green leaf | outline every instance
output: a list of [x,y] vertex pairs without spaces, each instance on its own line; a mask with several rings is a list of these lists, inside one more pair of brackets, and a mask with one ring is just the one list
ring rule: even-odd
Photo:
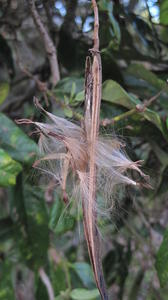
[[70,97],[72,99],[74,96],[76,92],[76,83],[74,82],[73,81],[72,85]]
[[72,118],[73,114],[73,112],[71,108],[67,107],[65,108],[64,109],[64,113],[66,117],[71,118]]
[[155,265],[160,282],[161,286],[164,287],[168,282],[168,229],[167,229],[164,235],[164,238],[162,243],[157,253],[156,259],[156,263]]
[[162,133],[166,138],[164,131],[162,122],[160,118],[159,114],[150,109],[146,109],[143,113],[144,118],[155,125]]
[[165,110],[168,110],[168,103],[167,99],[168,95],[168,87],[165,80],[163,80],[160,78],[154,73],[145,68],[143,65],[135,64],[131,64],[127,69],[125,73],[125,80],[128,86],[137,94],[142,98],[145,99],[149,99],[153,96],[157,94],[155,93],[161,92],[155,102]]
[[[140,100],[133,95],[129,94],[116,82],[112,80],[108,80],[103,83],[102,96],[103,100],[114,104],[123,106],[128,109],[136,108],[137,104],[141,105],[142,103]],[[168,138],[166,134],[161,120],[159,114],[149,109],[147,109],[143,112],[137,113],[144,118],[155,125],[162,133],[163,135],[166,139]]]
[[155,154],[160,162],[164,167],[168,166],[168,153],[166,152],[161,148],[160,148],[158,144],[152,141],[150,142],[151,144],[152,150]]
[[127,72],[127,73],[132,75],[140,79],[142,79],[147,82],[158,90],[162,90],[166,83],[161,79],[157,77],[154,73],[146,69],[143,65],[137,64],[132,64],[128,67]]
[[77,101],[82,102],[84,99],[85,98],[84,91],[79,91],[81,92],[77,93],[74,100]]
[[9,259],[5,259],[3,263],[0,260],[0,300],[11,300],[15,299],[14,290],[12,284],[11,271],[12,273],[12,265],[9,261]]
[[102,98],[103,100],[114,104],[121,105],[129,109],[134,108],[136,105],[142,103],[138,99],[133,97],[126,92],[118,83],[112,80],[107,80],[103,83],[102,88]]
[[69,105],[69,99],[70,101],[69,96],[68,98],[65,94],[64,97],[64,101],[66,105]]
[[73,264],[70,266],[74,269],[78,276],[81,280],[84,286],[88,288],[92,288],[95,287],[95,283],[92,270],[90,265],[84,262],[77,262]]
[[38,147],[35,142],[28,137],[16,124],[2,113],[0,113],[0,125],[1,123],[0,130],[0,146],[14,159],[20,161],[18,162],[31,163],[35,160],[35,156],[38,152]]
[[49,300],[48,295],[48,293],[46,287],[39,276],[38,271],[38,270],[36,271],[35,284],[36,289],[35,294],[35,299]]
[[69,97],[75,93],[77,93],[83,89],[83,80],[84,79],[73,76],[71,77],[67,77],[59,81],[55,88],[54,87],[54,91],[53,91],[56,96],[61,99],[62,97],[63,99],[65,94],[67,94]]
[[96,299],[99,295],[99,291],[96,289],[92,290],[80,289],[81,288],[77,289],[72,290],[72,291],[70,295],[72,299],[77,300],[92,300]]
[[17,176],[20,171],[21,173],[22,168],[21,164],[12,159],[3,149],[0,149],[0,186],[4,186],[3,187],[11,185],[15,185],[16,183],[16,176]]
[[2,83],[0,83],[0,105],[3,103],[8,95],[9,91],[9,84],[6,82]]
[[62,234],[70,230],[72,230],[75,224],[75,218],[71,215],[64,211],[65,207],[62,200],[58,198],[56,198],[56,200],[51,211],[50,219],[49,224],[49,228],[53,231],[58,235]]
[[168,25],[168,2],[167,0],[163,0],[161,1],[160,10],[160,22],[164,25]]
[[168,130],[168,116],[166,119],[166,126]]
[[[168,167],[164,167],[162,172],[161,173],[159,185],[157,189],[156,190],[155,188],[157,197],[160,197],[162,194],[167,193],[168,188],[167,184],[168,172]],[[159,177],[158,180],[159,182]]]
[[103,11],[107,11],[110,22],[112,26],[110,28],[110,32],[112,36],[117,42],[117,44],[120,44],[121,36],[120,28],[118,23],[115,18],[113,14],[113,3],[106,0],[100,0],[99,3],[99,8]]
[[58,235],[62,234],[68,231],[73,229],[75,224],[75,220],[73,216],[69,215],[64,214],[66,215],[65,216],[61,216],[56,227],[55,228],[54,232]]
[[33,269],[37,269],[46,263],[48,247],[49,247],[49,240],[48,219],[48,215],[43,194],[40,189],[31,185],[26,184],[20,174],[17,178],[17,183],[15,187],[11,190],[10,200],[10,204],[11,216],[13,220],[17,226],[16,236],[17,244],[20,250],[20,252],[25,263],[27,263],[29,267]]
[[66,290],[67,280],[65,280],[66,276],[64,263],[66,263],[66,261],[64,262],[62,261],[57,263],[57,265],[53,265],[53,260],[50,267],[50,271],[52,282],[52,284],[54,291],[55,296],[59,295],[61,291],[65,291]]
[[63,209],[63,204],[61,200],[57,197],[56,197],[55,201],[51,210],[49,224],[49,228],[54,231],[56,227],[58,222]]

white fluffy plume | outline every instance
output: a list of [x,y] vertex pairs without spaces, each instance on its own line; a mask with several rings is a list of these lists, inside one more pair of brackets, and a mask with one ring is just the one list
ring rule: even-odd
[[[89,174],[88,170],[89,152],[90,145],[86,138],[83,128],[63,118],[58,117],[46,111],[38,104],[41,109],[47,116],[50,120],[50,123],[41,123],[23,119],[19,121],[20,125],[22,123],[34,124],[38,129],[40,133],[39,144],[39,148],[41,155],[40,159],[35,162],[34,166],[54,178],[55,182],[61,186],[63,193],[63,197],[67,197],[76,194],[77,200],[84,199],[87,205],[89,189]],[[114,194],[115,189],[122,185],[137,185],[136,181],[129,177],[127,172],[129,169],[136,170],[140,175],[145,176],[139,168],[140,162],[132,162],[125,154],[123,150],[124,146],[120,141],[115,138],[112,139],[99,136],[96,142],[95,164],[96,166],[96,192],[101,194],[103,199],[103,211],[101,203],[101,209],[98,204],[94,204],[93,211],[100,212],[103,216],[113,205]],[[72,181],[70,195],[67,196],[66,187],[67,178],[71,177]]]

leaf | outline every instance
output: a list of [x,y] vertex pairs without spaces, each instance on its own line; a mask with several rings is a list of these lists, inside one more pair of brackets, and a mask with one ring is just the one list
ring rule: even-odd
[[24,183],[21,174],[17,178],[17,183],[15,187],[11,190],[10,201],[11,216],[13,220],[17,226],[16,236],[17,242],[19,248],[23,259],[25,263],[27,263],[29,267],[33,269],[37,269],[46,263],[48,247],[49,247],[49,239],[48,220],[48,216],[44,198],[42,191],[38,188],[28,184]]
[[168,25],[168,16],[167,18],[168,14],[168,2],[167,0],[163,0],[161,1],[160,10],[160,23],[162,23],[164,25]]
[[76,289],[72,290],[71,294],[70,295],[72,299],[77,300],[92,300],[96,299],[99,295],[99,293],[98,289],[90,290],[82,289],[78,288],[80,289]]
[[102,90],[102,98],[103,100],[114,104],[121,105],[129,109],[134,108],[136,105],[142,103],[138,99],[131,96],[116,82],[112,80],[107,80],[103,83]]
[[72,99],[74,96],[76,92],[76,83],[74,82],[73,81],[72,85],[70,97]]
[[143,65],[137,64],[132,64],[128,67],[127,72],[127,73],[144,80],[150,84],[154,87],[159,90],[163,89],[166,83],[161,79],[157,77],[154,73],[146,69]]
[[14,159],[20,162],[28,163],[32,163],[34,161],[35,157],[35,156],[38,152],[38,147],[35,142],[28,137],[16,124],[2,113],[0,113],[0,125],[1,123],[0,130],[0,146]]
[[[142,103],[138,98],[133,95],[129,94],[116,82],[112,80],[108,80],[103,83],[102,98],[105,101],[115,104],[123,106],[128,109],[136,108],[136,105],[139,104],[141,105]],[[162,133],[165,138],[168,139],[167,134],[166,134],[161,120],[159,114],[147,108],[144,112],[140,112],[139,115],[143,116],[144,118],[155,125]]]
[[69,96],[68,98],[65,94],[64,97],[64,101],[66,105],[69,105]]
[[57,226],[57,224],[58,222],[63,209],[63,204],[59,198],[57,196],[55,200],[55,201],[51,210],[49,224],[49,228],[54,231],[56,226]]
[[24,184],[24,191],[23,189],[24,195],[24,201],[26,212],[28,225],[27,229],[27,233],[30,240],[31,245],[31,249],[33,256],[33,263],[39,266],[43,265],[47,256],[48,247],[49,243],[48,218],[47,211],[45,205],[45,200],[39,188],[29,186]]
[[15,185],[16,183],[16,176],[22,171],[22,167],[21,164],[12,159],[3,149],[0,149],[0,186],[4,186],[3,187],[11,185]]
[[134,90],[139,95],[143,98],[150,98],[156,94],[156,93],[161,92],[161,93],[156,101],[163,109],[168,110],[168,103],[167,99],[168,95],[168,86],[166,85],[166,81],[161,79],[154,73],[145,68],[143,65],[135,64],[131,64],[127,69],[126,73],[125,74],[125,80],[128,86]]
[[0,300],[11,300],[15,299],[14,291],[11,278],[12,269],[12,265],[9,259],[5,259],[3,263],[0,260]]
[[168,228],[165,232],[163,241],[157,253],[156,257],[156,261],[155,265],[160,282],[161,286],[164,287],[168,282]]
[[39,274],[37,270],[36,272],[36,280],[35,284],[36,288],[35,295],[35,299],[49,300],[48,295],[47,289],[46,288],[44,284],[39,276]]
[[52,284],[54,291],[55,296],[59,295],[61,291],[65,291],[66,290],[67,280],[66,281],[65,278],[67,279],[65,269],[64,263],[66,263],[66,261],[62,262],[64,261],[59,262],[55,265],[54,263],[53,265],[53,260],[50,267],[50,275],[52,280]]
[[52,209],[51,212],[49,224],[49,228],[53,231],[58,235],[62,234],[70,230],[72,230],[75,224],[75,218],[71,215],[68,214],[64,212],[65,207],[62,200],[57,197]]
[[83,80],[84,79],[73,76],[71,77],[67,77],[59,81],[59,82],[54,89],[54,94],[59,98],[64,98],[65,93],[66,94],[70,96],[71,95],[75,96],[74,95],[75,93],[77,94],[78,92],[82,90],[83,86]]
[[168,171],[168,167],[164,167],[162,172],[161,173],[161,177],[158,188],[157,187],[156,193],[157,197],[163,195],[161,194],[167,193],[167,185]]
[[71,108],[67,107],[65,108],[64,109],[64,113],[66,117],[71,118],[72,118],[73,114],[73,112]]
[[75,220],[74,217],[73,217],[70,215],[64,215],[66,216],[62,216],[59,221],[54,231],[57,235],[63,234],[64,233],[68,231],[73,229],[75,224]]
[[73,264],[70,266],[74,269],[78,276],[81,280],[84,286],[88,288],[92,288],[95,287],[95,284],[92,270],[90,265],[84,262],[77,262]]
[[77,93],[74,100],[77,101],[82,102],[84,100],[85,96],[84,95],[84,91],[79,91],[81,92]]
[[8,95],[9,91],[9,84],[6,82],[2,83],[0,83],[0,105],[3,103]]
[[120,28],[118,23],[115,18],[113,14],[113,3],[106,0],[100,0],[99,2],[99,6],[100,10],[105,11],[107,11],[110,22],[112,26],[110,28],[110,32],[112,36],[112,37],[116,39],[118,45],[120,44],[121,36]]
[[162,150],[156,142],[151,141],[150,144],[151,142],[152,149],[160,162],[164,167],[167,167],[168,165],[168,156],[167,151],[166,153],[163,149]]

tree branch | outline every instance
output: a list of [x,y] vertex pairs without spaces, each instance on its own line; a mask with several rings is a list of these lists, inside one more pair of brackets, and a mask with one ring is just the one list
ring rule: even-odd
[[32,16],[35,24],[40,33],[43,40],[45,49],[49,60],[52,78],[52,84],[55,85],[60,80],[60,76],[58,62],[56,52],[56,50],[53,42],[49,35],[49,34],[43,23],[37,10],[35,5],[34,0],[28,0],[29,5]]
[[55,299],[54,294],[54,292],[49,278],[42,267],[41,269],[40,267],[39,271],[39,275],[47,290],[49,298],[49,300],[53,300]]
[[138,104],[133,108],[132,109],[121,114],[111,119],[105,119],[101,120],[101,125],[105,127],[109,125],[113,125],[117,122],[127,118],[137,113],[143,113],[146,109],[147,108],[156,100],[157,100],[160,95],[165,89],[168,86],[166,85],[165,85],[162,90],[157,93],[157,94],[153,96],[149,99],[144,101],[144,103],[140,104]]

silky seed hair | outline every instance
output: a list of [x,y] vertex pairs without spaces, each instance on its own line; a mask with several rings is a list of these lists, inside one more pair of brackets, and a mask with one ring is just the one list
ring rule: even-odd
[[[16,123],[23,124],[33,124],[40,132],[38,145],[39,145],[40,158],[34,163],[34,167],[45,173],[57,183],[60,185],[63,195],[69,198],[77,198],[76,201],[81,203],[81,199],[85,201],[85,205],[87,206],[89,192],[88,188],[90,179],[88,170],[89,152],[89,148],[90,146],[85,135],[83,128],[63,118],[58,117],[53,114],[48,112],[42,108],[37,99],[36,100],[36,104],[45,114],[51,122],[47,123],[34,122],[30,120],[21,119]],[[116,138],[113,138],[98,136],[96,143],[95,161],[96,173],[96,192],[102,195],[103,203],[99,208],[99,203],[94,202],[93,213],[103,216],[109,215],[110,211],[114,206],[115,196],[115,190],[122,186],[131,185],[135,186],[140,185],[127,174],[130,169],[134,170],[144,177],[145,176],[139,167],[140,167],[141,161],[135,162],[131,161],[124,152],[124,144]],[[71,192],[68,188],[69,195],[67,195],[67,178],[71,176]]]

